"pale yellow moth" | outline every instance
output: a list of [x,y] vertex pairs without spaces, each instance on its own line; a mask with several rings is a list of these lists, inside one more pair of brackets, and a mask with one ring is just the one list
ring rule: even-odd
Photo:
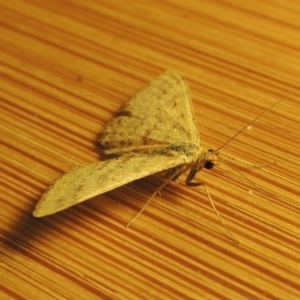
[[197,172],[204,168],[211,169],[217,159],[213,150],[205,151],[200,147],[200,139],[195,120],[188,84],[177,72],[167,71],[129,101],[116,117],[108,124],[99,140],[101,147],[106,155],[116,155],[115,158],[77,166],[71,169],[56,179],[38,202],[33,212],[34,217],[41,217],[55,213],[130,182],[167,169],[168,178],[174,179],[178,177],[186,170],[190,170],[186,180],[186,185],[195,185],[192,181]]
[[[114,155],[114,158],[74,167],[56,179],[38,202],[33,212],[34,217],[41,217],[53,214],[101,194],[133,181],[164,170],[167,178],[164,184],[155,191],[142,210],[146,207],[152,198],[170,181],[176,179],[185,171],[190,170],[185,180],[186,186],[197,186],[202,184],[192,181],[197,173],[204,168],[209,169],[213,168],[218,159],[218,151],[208,150],[202,150],[200,143],[200,137],[196,124],[188,84],[180,75],[172,71],[167,71],[151,83],[128,102],[118,115],[108,124],[99,140],[105,155]],[[204,186],[210,201],[217,215],[225,227],[229,235],[234,239],[223,222],[204,184]],[[245,127],[250,126],[257,118]]]

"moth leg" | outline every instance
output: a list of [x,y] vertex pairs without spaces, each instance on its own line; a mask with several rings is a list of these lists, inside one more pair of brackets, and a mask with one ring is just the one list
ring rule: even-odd
[[186,182],[186,184],[185,182],[186,186],[193,187],[195,187],[203,185],[205,183],[199,182]]
[[197,172],[198,172],[202,169],[198,170],[195,168],[191,168],[191,169],[185,181],[185,185],[190,187],[194,187],[202,185],[203,183],[198,182],[194,182],[192,181],[194,178]]
[[211,205],[217,216],[220,221],[225,229],[228,235],[231,239],[239,244],[239,242],[232,234],[226,224],[223,220],[216,207],[205,184],[206,183],[203,183],[203,187],[204,187],[206,193]]
[[[141,214],[147,207],[153,198],[158,194],[160,194],[160,191],[171,181],[172,181],[178,177],[186,170],[186,166],[182,166],[180,167],[175,169],[175,172],[171,171],[172,173],[172,175],[167,178],[154,192],[151,197],[150,197],[146,203],[142,208],[132,219],[126,226],[128,228]],[[173,170],[172,168],[171,170]]]
[[216,214],[219,220],[222,224],[226,231],[229,237],[236,242],[239,243],[237,239],[232,235],[226,224],[223,220],[216,207],[213,200],[210,195],[205,183],[192,182],[193,179],[198,171],[196,168],[192,168],[186,179],[185,183],[187,186],[194,187],[198,186],[203,185],[205,191],[212,207]]

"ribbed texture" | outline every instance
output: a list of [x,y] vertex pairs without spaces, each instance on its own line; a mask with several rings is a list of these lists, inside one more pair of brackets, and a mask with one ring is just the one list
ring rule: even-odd
[[[240,299],[300,299],[300,279],[299,120],[299,91],[300,57],[299,21],[300,5],[297,1],[177,1],[63,1],[0,1],[0,203],[0,278],[0,299]],[[132,96],[167,69],[174,69],[186,77],[189,83],[202,143],[205,148],[219,148],[231,137],[277,101],[288,95],[286,99],[220,151],[228,155],[257,164],[277,163],[260,169],[250,167],[220,154],[230,165],[237,164],[242,175],[224,164],[197,175],[197,180],[205,182],[219,212],[240,245],[230,240],[211,207],[203,188],[184,187],[184,175],[178,184],[169,184],[130,228],[124,227],[163,181],[157,176],[146,178],[110,192],[53,216],[35,220],[31,215],[34,206],[52,180],[74,165],[102,158],[95,144],[104,126]]]

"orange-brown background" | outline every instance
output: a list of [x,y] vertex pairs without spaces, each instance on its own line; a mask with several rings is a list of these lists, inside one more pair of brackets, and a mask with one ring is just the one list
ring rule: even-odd
[[[0,133],[1,138],[0,267],[0,299],[299,299],[300,254],[299,145],[300,6],[299,1],[213,1],[207,0],[75,1],[1,0],[0,5]],[[240,245],[229,239],[213,211],[203,190],[187,188],[181,182],[168,185],[130,229],[124,226],[139,210],[162,180],[156,177],[142,179],[52,216],[35,220],[31,215],[32,209],[51,181],[74,165],[101,159],[95,143],[101,130],[127,100],[166,69],[176,70],[186,77],[190,85],[196,117],[204,147],[217,148],[273,104],[288,94],[286,99],[222,150],[226,153],[254,163],[277,162],[265,168],[255,169],[242,165],[242,173],[258,187],[252,196],[247,191],[254,188],[244,177],[225,165],[197,175],[197,180],[206,182],[216,206]]]

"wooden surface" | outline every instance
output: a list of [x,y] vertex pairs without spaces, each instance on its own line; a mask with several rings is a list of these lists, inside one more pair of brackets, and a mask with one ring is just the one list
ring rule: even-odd
[[[0,71],[1,199],[0,206],[1,266],[0,299],[299,299],[300,273],[299,126],[299,78],[300,72],[299,1],[206,1],[180,0],[150,1],[75,1],[1,0],[0,5]],[[252,168],[222,155],[230,164],[238,164],[242,175],[224,164],[197,175],[197,180],[205,182],[222,217],[240,244],[231,241],[210,205],[204,190],[185,187],[182,181],[168,185],[129,229],[125,227],[163,180],[154,176],[137,181],[52,216],[36,219],[30,215],[35,205],[52,180],[74,165],[101,159],[95,142],[105,124],[114,116],[125,102],[166,69],[176,70],[186,77],[190,85],[196,117],[204,148],[217,148],[277,101],[288,95],[286,99],[222,149],[224,153],[256,164],[277,163],[263,168]],[[243,176],[256,185],[255,189]]]

